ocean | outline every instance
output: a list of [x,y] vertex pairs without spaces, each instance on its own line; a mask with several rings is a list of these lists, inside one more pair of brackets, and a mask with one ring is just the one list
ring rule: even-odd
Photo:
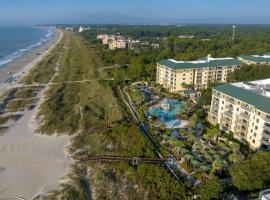
[[38,47],[49,40],[52,36],[53,38],[53,33],[50,29],[39,27],[18,27],[4,26],[0,26],[0,68],[1,68],[15,60],[21,57],[28,52]]

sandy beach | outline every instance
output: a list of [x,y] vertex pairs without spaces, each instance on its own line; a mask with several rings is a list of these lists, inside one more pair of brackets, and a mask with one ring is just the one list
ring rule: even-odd
[[[36,122],[35,120],[39,105],[34,110],[26,111],[23,115],[17,122],[10,126],[6,133],[0,136],[0,199],[21,197],[25,199],[31,199],[37,195],[51,190],[55,188],[59,182],[58,180],[66,174],[71,162],[65,152],[65,148],[70,143],[70,136],[43,136],[35,134]],[[9,66],[0,70],[1,77],[3,78],[7,75],[3,70],[13,71],[14,75],[22,77],[28,73],[32,67],[36,65],[47,53],[54,48],[57,43],[61,40],[63,35],[61,31],[54,29],[56,34],[52,41],[49,42],[38,49],[22,58],[17,60]],[[2,85],[1,92],[2,92],[13,84],[15,83]],[[44,90],[40,92],[39,97],[43,96]],[[36,55],[36,53],[41,51],[44,52],[40,55]],[[37,104],[40,105],[41,101]]]

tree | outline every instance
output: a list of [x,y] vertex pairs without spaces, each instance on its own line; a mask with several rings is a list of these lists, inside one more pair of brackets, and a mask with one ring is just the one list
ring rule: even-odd
[[261,153],[257,153],[252,155],[251,157],[244,161],[239,161],[229,169],[230,174],[232,178],[233,185],[242,191],[251,191],[264,189],[270,182],[270,159],[269,161],[270,153],[268,152],[265,152]]
[[224,168],[224,162],[222,160],[218,159],[214,161],[212,165],[212,169],[211,173],[214,174],[220,174]]
[[221,132],[218,128],[214,127],[216,128],[208,128],[205,135],[205,138],[210,139],[214,141],[217,141],[218,138],[221,134]]
[[201,184],[198,189],[198,193],[200,197],[202,200],[206,200],[221,199],[222,195],[223,189],[222,183],[218,177],[212,175],[203,180]]
[[230,162],[235,163],[239,162],[241,159],[241,157],[236,153],[232,153],[231,155],[230,153],[229,160]]

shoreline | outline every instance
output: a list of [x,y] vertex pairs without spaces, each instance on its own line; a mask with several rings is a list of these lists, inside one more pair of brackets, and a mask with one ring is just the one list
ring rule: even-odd
[[[14,197],[19,196],[30,200],[40,194],[48,192],[56,188],[61,183],[61,179],[68,173],[72,160],[70,159],[66,148],[69,146],[71,137],[66,135],[54,137],[56,136],[39,135],[35,133],[36,129],[35,118],[42,100],[40,100],[34,110],[25,111],[22,116],[15,124],[9,125],[9,129],[1,136],[0,145],[0,197]],[[23,61],[18,60],[13,63],[14,76],[17,80],[10,83],[2,84],[0,87],[0,94],[16,84],[25,76],[29,73],[32,68],[37,66],[37,64],[57,46],[63,37],[62,30],[54,29],[55,35],[53,39],[35,50],[29,55],[22,58]],[[35,55],[35,52],[40,51],[40,49],[47,49],[40,55]],[[43,95],[46,89],[43,89],[38,96]]]
[[[55,28],[51,27],[49,28],[53,33],[53,38],[46,42],[40,46],[32,50],[21,57],[4,66],[0,68],[0,94],[4,92],[11,85],[17,82],[23,77],[28,74],[29,71],[35,66],[59,43],[62,38],[62,32]],[[17,80],[7,83],[3,83],[4,80],[11,76]]]

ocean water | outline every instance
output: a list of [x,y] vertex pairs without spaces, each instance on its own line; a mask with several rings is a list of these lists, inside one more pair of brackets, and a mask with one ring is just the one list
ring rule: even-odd
[[4,26],[0,26],[0,68],[5,67],[6,65],[19,58],[28,52],[38,47],[49,40],[53,37],[53,33],[50,29],[38,27],[16,27]]

